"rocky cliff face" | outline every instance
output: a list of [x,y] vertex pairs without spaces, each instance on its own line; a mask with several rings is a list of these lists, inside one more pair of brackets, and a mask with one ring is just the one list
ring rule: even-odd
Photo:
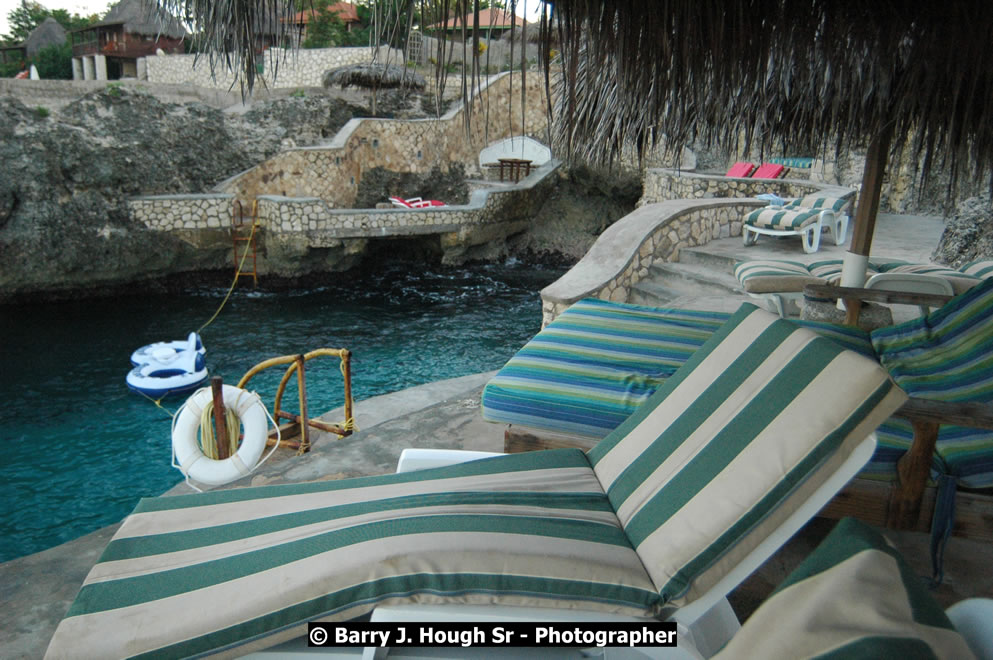
[[993,259],[993,206],[989,193],[965,200],[956,207],[955,214],[946,222],[946,226],[938,245],[932,256],[933,261],[957,267],[978,259]]
[[291,98],[273,101],[243,113],[224,112],[196,103],[179,105],[161,102],[151,95],[109,85],[103,90],[88,94],[53,113],[42,107],[27,107],[11,96],[0,98],[0,301],[67,295],[77,291],[159,278],[163,275],[228,267],[229,250],[198,251],[174,238],[149,231],[129,220],[125,199],[137,195],[204,192],[223,179],[254,165],[289,144],[308,145],[335,133],[352,115],[350,106],[326,97]]

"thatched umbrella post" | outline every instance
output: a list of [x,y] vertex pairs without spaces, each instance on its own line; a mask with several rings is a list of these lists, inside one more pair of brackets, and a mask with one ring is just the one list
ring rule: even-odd
[[323,80],[323,87],[339,86],[343,89],[352,86],[363,87],[371,90],[372,94],[371,114],[375,116],[377,111],[377,93],[380,88],[399,88],[423,90],[426,86],[426,82],[423,76],[403,66],[373,63],[349,65],[331,70],[325,73]]

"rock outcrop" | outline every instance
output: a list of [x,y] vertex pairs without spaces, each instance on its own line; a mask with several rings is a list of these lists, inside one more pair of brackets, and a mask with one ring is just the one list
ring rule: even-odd
[[955,215],[948,220],[939,243],[932,256],[933,261],[957,268],[976,259],[993,259],[993,207],[989,193],[965,200],[956,207]]
[[138,195],[205,192],[223,179],[250,167],[291,143],[297,145],[311,144],[333,134],[352,117],[351,108],[342,102],[321,96],[275,100],[243,113],[225,112],[197,103],[181,104],[162,103],[155,96],[112,84],[101,91],[90,93],[52,113],[43,107],[29,108],[11,96],[0,97],[0,301],[57,297],[177,274],[230,267],[230,247],[221,245],[215,250],[196,249],[172,236],[150,231],[129,220],[125,199]]

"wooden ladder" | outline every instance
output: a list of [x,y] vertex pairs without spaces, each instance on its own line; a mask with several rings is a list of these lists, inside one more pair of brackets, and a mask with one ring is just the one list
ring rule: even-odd
[[[235,199],[232,209],[232,224],[231,228],[233,244],[233,253],[236,278],[251,276],[253,280],[253,286],[257,286],[258,281],[257,270],[257,253],[256,230],[258,223],[258,200],[252,202],[252,210],[246,220],[241,201]],[[251,271],[247,269],[249,253],[250,255]],[[239,266],[243,266],[240,271]]]

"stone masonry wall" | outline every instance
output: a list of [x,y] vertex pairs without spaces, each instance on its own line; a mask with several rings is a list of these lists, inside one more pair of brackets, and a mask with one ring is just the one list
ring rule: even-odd
[[[265,51],[264,68],[259,85],[271,88],[290,87],[321,87],[324,72],[338,67],[372,61],[375,51],[368,47],[308,49],[292,50],[275,48]],[[192,84],[200,87],[230,89],[236,82],[234,74],[219,63],[213,76],[206,55],[195,61],[198,56],[191,54],[149,56],[145,58],[148,82],[154,83]],[[388,57],[390,62],[402,62],[402,54],[394,48],[388,55],[380,51],[379,58]]]
[[186,195],[161,195],[130,198],[128,202],[131,217],[150,229],[158,231],[168,231],[225,228],[231,225],[231,208],[233,196],[229,194],[188,194]]
[[[439,207],[422,210],[376,209],[350,209],[334,210],[323,200],[313,197],[261,196],[258,200],[259,224],[271,233],[312,232],[318,245],[323,235],[351,238],[453,232],[465,227],[515,221],[530,216],[545,197],[554,178],[550,176],[558,167],[558,162],[550,162],[512,188],[477,190],[468,205]],[[152,230],[173,231],[227,228],[230,223],[233,195],[224,193],[188,195],[162,195],[131,198],[128,203],[131,217]]]
[[484,147],[502,138],[518,135],[529,135],[547,143],[543,81],[539,75],[527,76],[527,103],[522,118],[520,95],[521,75],[505,73],[489,79],[489,83],[476,97],[469,111],[474,113],[470,134],[466,136],[463,118],[465,110],[461,105],[438,119],[413,120],[353,119],[338,134],[330,145],[288,150],[276,155],[258,166],[219,185],[217,190],[230,193],[245,201],[265,195],[319,198],[333,207],[350,207],[355,201],[358,183],[364,171],[374,167],[382,167],[392,171],[424,173],[436,166],[454,162],[465,163],[469,176],[481,176],[478,166],[478,153]]
[[714,239],[741,235],[741,217],[764,204],[757,200],[737,199],[733,200],[678,200],[645,205],[620,220],[605,231],[584,258],[565,275],[541,291],[543,327],[576,301],[589,297],[625,303],[632,286],[648,275],[648,271],[654,263],[678,261],[680,248],[700,246]]
[[808,180],[796,179],[768,179],[734,178],[659,168],[646,170],[643,177],[643,195],[638,205],[642,205],[677,199],[702,199],[735,197],[739,198],[754,197],[759,194],[773,193],[785,198],[800,197],[821,191],[830,196],[843,197],[853,194],[853,189],[821,184]]

